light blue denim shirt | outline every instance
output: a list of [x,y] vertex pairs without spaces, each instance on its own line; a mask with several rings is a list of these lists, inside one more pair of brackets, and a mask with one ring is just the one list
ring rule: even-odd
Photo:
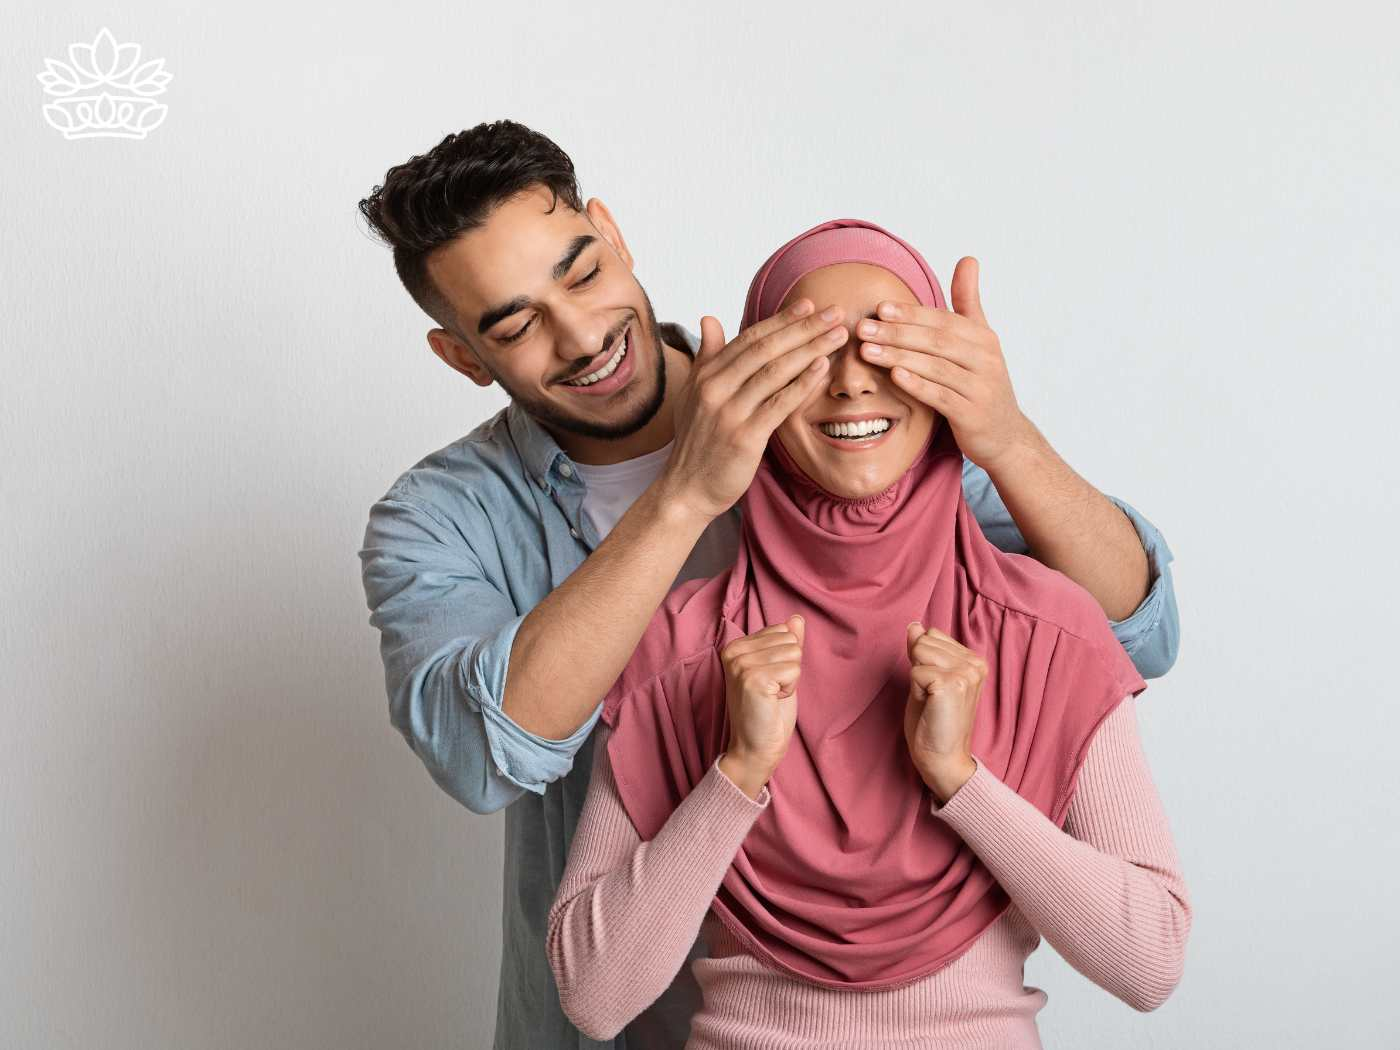
[[[391,720],[440,786],[476,814],[505,809],[503,937],[495,1050],[625,1050],[626,1034],[602,1043],[582,1035],[563,1014],[545,951],[546,920],[588,788],[594,730],[602,705],[568,739],[548,740],[517,725],[501,710],[512,643],[524,616],[576,569],[600,541],[582,510],[584,487],[566,454],[539,424],[512,404],[464,437],[411,466],[372,507],[359,558],[371,622],[379,631]],[[1131,520],[1147,553],[1152,583],[1140,607],[1112,628],[1146,679],[1165,674],[1175,660],[1180,632],[1169,567],[1172,555],[1160,533],[1128,504],[1109,496]],[[988,539],[1002,550],[1026,554],[1027,546],[985,471],[965,459],[963,478],[966,499]],[[694,353],[699,340],[682,326],[664,325],[667,341]],[[677,1050],[686,1039],[683,1023],[675,1034]]]

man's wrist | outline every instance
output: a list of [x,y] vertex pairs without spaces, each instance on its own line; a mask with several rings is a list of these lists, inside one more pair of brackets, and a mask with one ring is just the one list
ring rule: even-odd
[[693,531],[698,535],[718,516],[707,509],[702,501],[694,498],[689,486],[665,473],[648,489],[645,495],[650,497],[654,505],[654,511],[659,521],[667,527]]
[[1019,477],[1023,477],[1030,473],[1039,472],[1063,463],[1058,454],[1041,432],[1028,418],[1024,417],[1024,424],[1015,435],[1007,441],[998,455],[978,464],[988,475],[999,490]]

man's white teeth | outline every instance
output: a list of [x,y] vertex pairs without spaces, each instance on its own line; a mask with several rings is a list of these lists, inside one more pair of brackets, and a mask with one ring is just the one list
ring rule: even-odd
[[626,354],[629,340],[626,334],[620,342],[618,349],[603,367],[585,376],[575,380],[566,381],[566,385],[586,386],[607,378],[614,373]]
[[819,423],[819,429],[829,436],[839,438],[861,438],[884,432],[892,426],[891,420],[884,418],[851,423]]

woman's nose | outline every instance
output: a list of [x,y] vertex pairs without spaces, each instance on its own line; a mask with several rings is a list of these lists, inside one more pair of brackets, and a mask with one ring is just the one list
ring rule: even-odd
[[830,379],[828,391],[832,397],[855,398],[876,393],[878,389],[877,367],[863,360],[856,351],[861,341],[854,337],[831,356]]

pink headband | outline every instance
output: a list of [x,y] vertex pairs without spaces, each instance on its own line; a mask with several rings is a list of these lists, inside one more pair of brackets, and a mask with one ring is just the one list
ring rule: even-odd
[[822,223],[795,237],[773,253],[758,271],[750,285],[740,330],[776,313],[785,297],[801,277],[819,268],[840,263],[855,262],[869,263],[887,269],[903,281],[921,304],[946,308],[946,302],[939,282],[925,260],[911,245],[875,224],[857,219],[840,219]]

